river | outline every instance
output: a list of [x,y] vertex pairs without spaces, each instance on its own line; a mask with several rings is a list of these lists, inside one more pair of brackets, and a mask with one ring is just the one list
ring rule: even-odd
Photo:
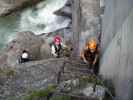
[[68,25],[71,21],[69,18],[55,15],[54,12],[55,11],[56,11],[63,7],[67,1],[68,0],[45,0],[47,1],[43,1],[36,5],[36,6],[28,8],[16,14],[12,14],[8,16],[4,17],[0,17],[0,49],[4,47],[8,42],[15,38],[15,34],[18,32],[25,31],[31,31],[35,33],[37,35],[39,35],[43,33],[47,33],[55,31],[59,29],[67,27]]

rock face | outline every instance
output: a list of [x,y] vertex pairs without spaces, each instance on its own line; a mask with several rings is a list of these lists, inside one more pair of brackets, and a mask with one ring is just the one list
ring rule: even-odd
[[[26,32],[21,32],[17,33],[16,38],[9,43],[5,48],[2,52],[1,50],[0,59],[0,65],[1,65],[0,67],[10,66],[11,67],[16,66],[14,65],[18,63],[18,59],[19,59],[23,51],[25,50],[29,52],[29,59],[32,61],[47,59],[53,57],[51,53],[50,43],[54,42],[53,41],[53,37],[47,39],[45,36],[45,38],[42,36],[37,36],[33,34],[35,33],[28,31],[24,31]],[[71,54],[72,49],[72,45],[71,41],[68,39],[64,40],[63,42],[66,46],[67,44],[67,48],[63,48],[62,54],[60,55],[65,56],[70,56]]]
[[77,54],[75,55],[79,55],[79,53],[82,49],[84,46],[86,41],[89,37],[93,37],[98,38],[98,33],[100,29],[98,28],[100,28],[99,17],[100,5],[100,1],[98,0],[72,0],[73,2],[72,11],[73,9],[72,13],[73,17],[72,16],[73,22],[72,20],[73,26],[73,30],[74,42],[74,46],[77,46],[74,48],[76,48],[75,52],[76,52],[78,48],[79,49]]
[[4,64],[6,64],[10,66],[14,66],[17,62],[23,50],[27,50],[29,52],[30,56],[30,58],[32,61],[35,60],[45,59],[50,57],[50,47],[47,42],[46,42],[41,38],[37,36],[33,35],[35,34],[31,32],[19,32],[21,33],[17,33],[16,39],[12,40],[7,46],[3,52],[0,58],[1,58],[0,61],[1,65]]
[[68,0],[65,6],[54,13],[57,15],[62,16],[63,16],[67,17],[72,18],[72,13],[71,2],[72,1]]
[[25,8],[25,7],[33,5],[41,1],[42,0],[0,0],[0,16],[7,15],[17,10]]
[[100,1],[98,0],[81,0],[80,3],[81,1],[80,5],[81,9],[81,17],[82,15],[81,20],[81,30],[80,45],[80,50],[82,49],[85,44],[86,40],[88,40],[89,37],[94,37],[98,38],[99,26],[100,25],[99,20],[100,3]]
[[[0,100],[8,100],[12,98],[18,98],[14,100],[17,100],[22,99],[23,96],[26,95],[32,91],[35,90],[45,89],[49,84],[53,84],[57,85],[58,83],[59,87],[58,86],[57,91],[64,92],[74,93],[76,95],[82,94],[83,97],[82,91],[86,96],[86,92],[83,90],[85,89],[89,86],[86,85],[88,84],[85,80],[85,84],[82,79],[80,85],[79,81],[80,82],[81,77],[88,77],[89,74],[90,76],[88,69],[88,65],[85,64],[79,65],[80,62],[76,60],[64,58],[58,58],[56,59],[51,59],[38,61],[26,63],[24,64],[19,64],[15,65],[15,68],[6,69],[6,68],[2,70],[0,68]],[[83,84],[83,86],[81,85],[82,84]]]
[[[9,72],[7,76],[7,73],[1,75],[2,71],[0,71],[0,100],[8,100],[8,98],[11,99],[11,97],[19,97],[19,98],[26,93],[31,90],[40,89],[45,89],[48,85],[49,84],[56,84],[57,82],[58,72],[60,71],[62,64],[63,66],[63,62],[60,58],[60,60],[54,59],[52,59],[48,61],[43,61],[27,63],[19,65],[19,64],[15,66],[15,70],[13,67]],[[9,70],[9,68],[7,69],[3,69],[5,70]]]
[[113,81],[115,88],[116,95],[118,100],[133,100],[133,77],[132,73],[133,69],[133,51],[133,38],[132,40],[133,34],[132,35],[133,29],[133,27],[132,29],[133,23],[133,1],[131,0],[108,0],[105,2],[106,8],[105,6],[105,11],[103,19],[103,30],[101,44],[102,42],[102,52],[103,56],[101,60],[101,74],[102,74],[107,78],[111,79]]

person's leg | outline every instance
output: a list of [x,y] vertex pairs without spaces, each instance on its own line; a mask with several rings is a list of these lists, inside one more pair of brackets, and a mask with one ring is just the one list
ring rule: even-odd
[[29,60],[29,58],[25,58],[24,60],[23,58],[23,63],[30,61]]
[[20,63],[24,63],[25,61],[22,57],[20,60]]
[[99,61],[96,61],[98,62],[94,65],[94,69],[93,70],[95,75],[98,75],[99,71]]

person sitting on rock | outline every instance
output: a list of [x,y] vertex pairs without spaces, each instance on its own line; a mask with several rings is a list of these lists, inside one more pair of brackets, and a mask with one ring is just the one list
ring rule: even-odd
[[28,51],[24,50],[23,51],[20,57],[19,62],[20,63],[24,63],[29,61],[29,55]]
[[98,65],[99,61],[99,52],[96,40],[92,38],[92,39],[89,40],[86,44],[85,48],[82,50],[80,55],[81,59],[83,59],[84,62],[90,65],[91,69],[93,69],[93,71],[96,75],[98,73],[99,67],[99,63]]
[[59,58],[61,53],[61,49],[62,50],[64,46],[62,42],[61,37],[58,35],[54,37],[54,41],[51,45],[51,54],[56,57]]

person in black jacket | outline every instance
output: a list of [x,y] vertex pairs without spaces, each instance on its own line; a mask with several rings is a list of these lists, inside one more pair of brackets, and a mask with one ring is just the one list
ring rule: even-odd
[[80,55],[81,59],[83,59],[84,62],[90,65],[91,69],[93,69],[93,72],[96,74],[98,74],[99,68],[99,51],[96,40],[94,39],[90,39],[86,44],[85,48],[83,49]]
[[28,51],[24,50],[23,50],[21,55],[20,56],[19,63],[24,63],[29,61],[29,55]]

